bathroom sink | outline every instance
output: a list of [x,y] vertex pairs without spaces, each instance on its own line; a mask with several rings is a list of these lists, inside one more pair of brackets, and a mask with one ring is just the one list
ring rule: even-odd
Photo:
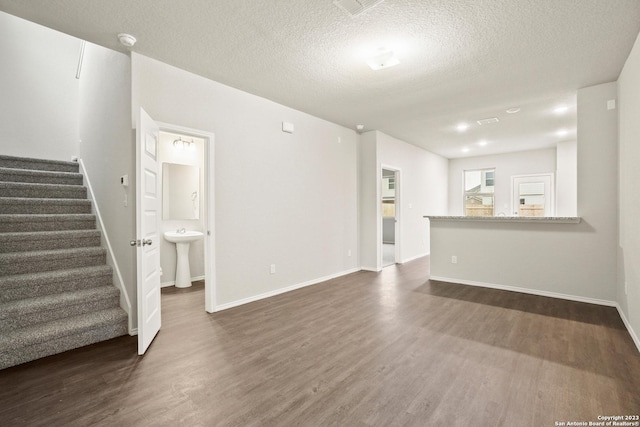
[[191,243],[203,238],[203,233],[198,231],[185,231],[181,232],[175,231],[168,231],[164,233],[165,240],[176,244],[176,251],[177,255],[176,264],[176,275],[175,286],[178,288],[184,288],[192,286],[189,260],[189,247]]
[[173,243],[182,243],[193,242],[202,238],[204,233],[197,231],[185,231],[184,233],[180,233],[176,231],[168,231],[164,233],[165,239]]

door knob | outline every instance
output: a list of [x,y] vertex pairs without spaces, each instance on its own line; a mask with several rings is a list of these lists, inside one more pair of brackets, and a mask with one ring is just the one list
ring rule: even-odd
[[131,240],[130,242],[130,246],[138,246],[140,245],[140,241],[138,240]]
[[142,246],[148,245],[152,245],[152,240],[150,239],[146,240],[148,239],[143,239],[142,242]]

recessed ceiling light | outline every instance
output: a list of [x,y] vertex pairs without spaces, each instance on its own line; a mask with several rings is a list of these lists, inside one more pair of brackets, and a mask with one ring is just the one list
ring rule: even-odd
[[465,147],[460,150],[465,153],[466,153],[470,151],[471,150],[467,147]]
[[483,139],[483,140],[478,141],[478,145],[483,147],[487,145],[488,143],[487,141]]
[[563,137],[569,134],[568,130],[564,129],[561,129],[556,132],[556,136]]
[[506,113],[510,114],[514,114],[519,112],[522,109],[519,107],[514,107],[506,110]]
[[456,130],[459,132],[464,132],[469,129],[469,124],[465,123],[460,123],[456,126]]
[[568,106],[564,105],[560,105],[555,108],[554,108],[553,112],[556,114],[563,114],[567,112],[568,110]]
[[118,34],[118,38],[121,44],[126,47],[133,47],[137,41],[135,37],[131,35],[124,33],[120,33],[122,34]]

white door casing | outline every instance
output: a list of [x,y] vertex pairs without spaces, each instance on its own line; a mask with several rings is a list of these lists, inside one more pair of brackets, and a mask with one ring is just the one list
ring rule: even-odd
[[543,216],[548,217],[555,216],[555,203],[554,176],[553,172],[544,174],[526,175],[515,175],[511,177],[512,191],[512,213],[515,217],[520,215],[520,206],[522,197],[520,190],[522,188],[532,188],[536,185],[543,189],[537,197],[539,203],[544,205],[544,212]]
[[138,355],[144,354],[161,327],[160,262],[159,246],[160,238],[158,225],[160,209],[158,162],[159,127],[144,110],[140,108],[136,125],[136,240],[131,242],[136,244],[137,266],[137,302],[138,324]]

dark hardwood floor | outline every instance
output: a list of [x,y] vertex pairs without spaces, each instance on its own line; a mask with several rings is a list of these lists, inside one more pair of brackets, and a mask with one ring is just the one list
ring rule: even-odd
[[362,272],[211,315],[204,311],[203,284],[185,290],[170,288],[163,291],[163,327],[145,357],[136,356],[136,337],[123,337],[0,371],[0,426],[255,426],[556,426],[555,421],[597,421],[598,415],[631,415],[640,413],[640,355],[614,308],[426,280],[429,260],[425,258],[404,265],[389,267],[380,273]]

